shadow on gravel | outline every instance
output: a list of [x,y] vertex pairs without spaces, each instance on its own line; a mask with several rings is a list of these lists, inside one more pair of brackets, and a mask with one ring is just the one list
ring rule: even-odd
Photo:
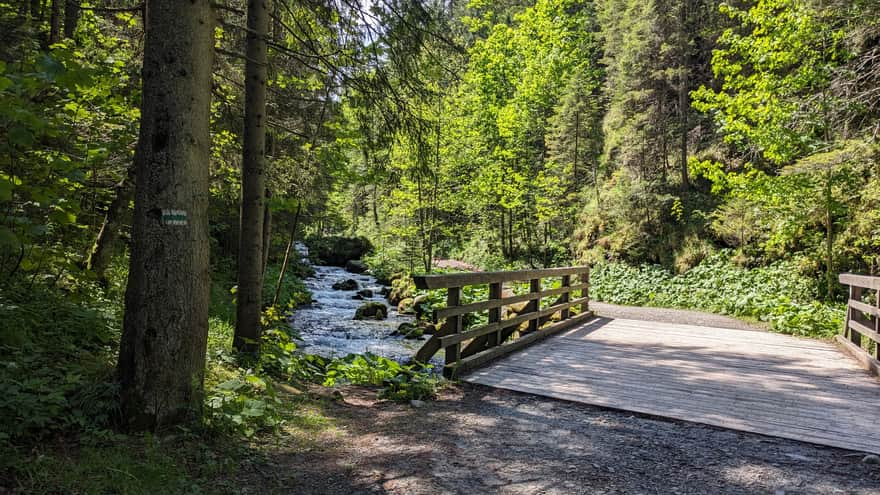
[[357,389],[345,390],[345,401],[329,404],[327,413],[337,417],[346,430],[334,448],[309,452],[279,446],[269,463],[292,480],[262,490],[298,494],[651,494],[843,494],[880,494],[880,469],[860,462],[861,456],[852,452],[688,423],[664,420],[466,384],[444,392],[440,400],[421,407],[374,401],[374,391]]

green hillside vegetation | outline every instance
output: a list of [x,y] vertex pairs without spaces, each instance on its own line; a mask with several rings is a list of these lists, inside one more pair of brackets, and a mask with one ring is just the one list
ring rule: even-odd
[[[430,399],[441,383],[422,369],[370,355],[330,360],[302,353],[285,317],[312,298],[302,282],[310,270],[290,248],[305,239],[327,263],[345,264],[332,253],[335,242],[361,254],[376,276],[415,296],[405,276],[432,271],[434,258],[457,260],[488,270],[592,264],[592,298],[611,303],[698,309],[767,322],[773,331],[826,339],[841,330],[845,299],[838,273],[880,274],[880,4],[872,0],[567,0],[316,2],[220,0],[216,2],[129,1],[0,0],[0,396],[0,491],[99,493],[235,491],[234,467],[254,452],[234,441],[287,432],[302,440],[334,427],[310,389],[342,383],[369,383],[390,400]],[[149,405],[152,387],[174,391],[168,411]],[[135,488],[127,475],[97,478],[107,468],[157,482]],[[144,12],[175,21],[144,26]],[[178,434],[166,446],[148,430]]]

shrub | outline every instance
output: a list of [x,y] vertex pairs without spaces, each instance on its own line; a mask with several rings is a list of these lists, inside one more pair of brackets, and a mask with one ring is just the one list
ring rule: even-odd
[[729,250],[711,256],[684,274],[676,275],[657,265],[643,265],[636,267],[620,263],[599,263],[591,272],[591,296],[597,300],[618,304],[696,309],[769,322],[774,331],[796,335],[827,338],[836,334],[842,326],[844,311],[842,306],[818,302],[818,286],[816,281],[798,274],[797,261],[781,261],[765,267],[746,269],[733,265]]
[[381,385],[380,397],[398,401],[431,399],[435,397],[439,388],[443,382],[442,378],[430,372],[430,367],[423,368],[417,365],[403,365],[393,360],[368,353],[360,355],[350,355],[335,360],[327,366],[327,370],[323,384],[327,386],[333,386],[338,383],[345,383],[365,385]]
[[113,378],[115,356],[120,328],[116,313],[110,310],[106,301],[91,302],[74,295],[49,290],[37,285],[25,287],[21,285],[0,289],[0,320],[4,328],[0,336],[0,396],[0,443],[39,439],[68,429],[89,430],[109,426],[115,412],[117,390]]

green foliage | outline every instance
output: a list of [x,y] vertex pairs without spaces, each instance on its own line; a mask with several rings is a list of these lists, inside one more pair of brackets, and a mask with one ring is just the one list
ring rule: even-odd
[[372,251],[373,247],[369,240],[363,237],[357,237],[353,238],[332,236],[323,236],[307,238],[306,243],[309,248],[309,254],[312,260],[325,264],[337,266],[344,266],[346,261],[360,259],[365,255]]
[[[312,297],[311,293],[307,290],[301,279],[296,272],[298,263],[291,263],[288,267],[288,272],[283,280],[279,294],[278,306],[282,310],[291,310],[300,305],[311,302]],[[275,294],[276,286],[280,271],[280,265],[270,265],[266,267],[264,276],[263,301],[264,306],[271,304]]]
[[368,353],[358,355],[352,355],[336,359],[327,365],[327,369],[323,384],[331,387],[339,383],[344,383],[381,386],[380,397],[400,401],[433,399],[442,383],[442,378],[430,373],[430,367],[424,368],[418,365],[403,365],[395,361]]
[[769,322],[774,331],[802,336],[829,338],[842,329],[844,311],[842,306],[817,302],[818,292],[817,281],[801,275],[797,263],[788,261],[774,263],[765,267],[744,269],[731,264],[730,253],[723,252],[712,256],[692,269],[680,275],[675,275],[659,266],[645,265],[634,267],[619,263],[599,263],[591,272],[591,296],[597,300],[617,304],[688,308]]
[[832,103],[824,96],[813,97],[829,85],[833,68],[845,60],[846,56],[841,46],[845,31],[834,26],[834,19],[807,3],[794,0],[759,0],[747,9],[724,3],[721,8],[737,25],[724,31],[718,40],[719,48],[712,53],[712,68],[715,76],[721,83],[721,90],[717,91],[705,86],[694,92],[694,108],[714,115],[725,140],[742,148],[752,148],[774,163],[784,164],[812,149],[824,139],[831,123],[822,118]]
[[209,388],[206,393],[206,406],[205,421],[207,426],[222,432],[234,432],[249,437],[254,435],[257,431],[275,428],[281,423],[281,410],[285,404],[278,396],[272,383],[251,370],[238,369],[234,376]]
[[238,471],[244,455],[231,446],[218,445],[208,439],[188,434],[161,439],[152,435],[136,436],[109,434],[87,437],[74,452],[53,452],[41,447],[35,447],[39,453],[23,470],[19,480],[25,493],[115,493],[137,495],[148,495],[157,493],[178,494],[216,493],[232,489],[229,481]]
[[386,285],[390,285],[394,279],[407,272],[405,264],[397,258],[390,256],[385,250],[377,251],[372,254],[364,256],[363,260],[370,269],[370,273],[376,278],[379,283]]
[[117,391],[113,376],[113,367],[119,330],[118,319],[105,303],[96,303],[75,294],[66,295],[23,283],[0,290],[0,318],[4,328],[0,336],[0,391],[4,399],[0,405],[0,443],[44,438],[70,430],[93,430],[109,427],[116,409]]

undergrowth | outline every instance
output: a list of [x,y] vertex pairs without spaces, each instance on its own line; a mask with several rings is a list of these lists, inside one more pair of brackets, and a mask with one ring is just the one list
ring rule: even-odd
[[735,265],[730,259],[731,253],[723,252],[711,256],[687,272],[677,275],[657,265],[632,266],[622,263],[599,263],[591,272],[591,297],[597,300],[616,304],[694,309],[769,322],[774,331],[793,335],[826,338],[833,337],[843,326],[844,306],[818,302],[818,286],[816,281],[800,274],[795,261],[780,261],[764,267],[746,269]]
[[[128,435],[116,433],[115,424],[118,414],[118,389],[114,374],[121,330],[123,269],[105,290],[88,280],[51,288],[25,278],[0,286],[0,395],[0,491],[7,489],[39,493],[200,493],[216,483],[216,477],[227,479],[240,461],[247,444],[235,440],[284,430],[290,433],[314,427],[332,428],[332,420],[311,411],[309,387],[347,383],[377,385],[381,397],[393,400],[426,399],[434,396],[441,380],[426,370],[372,355],[328,359],[300,352],[286,319],[292,307],[312,299],[294,270],[282,285],[278,307],[268,307],[263,316],[264,334],[258,361],[237,355],[231,347],[234,329],[234,291],[229,262],[215,265],[211,298],[203,422],[160,434],[177,439],[171,444],[150,435]],[[274,296],[278,267],[267,269],[266,300]]]

